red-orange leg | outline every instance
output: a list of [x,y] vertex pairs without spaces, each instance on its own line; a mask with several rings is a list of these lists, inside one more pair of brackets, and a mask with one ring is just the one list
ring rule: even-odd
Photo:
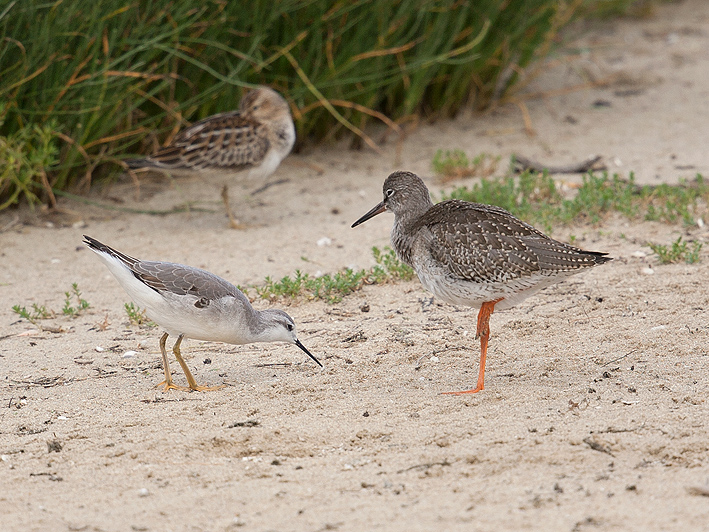
[[477,324],[476,339],[480,337],[481,345],[481,352],[479,366],[479,373],[477,386],[473,389],[451,392],[443,392],[443,394],[457,395],[470,394],[476,393],[484,389],[484,378],[488,341],[490,334],[489,323],[490,317],[494,311],[495,304],[502,300],[502,298],[489,302],[484,302],[481,306],[478,316]]

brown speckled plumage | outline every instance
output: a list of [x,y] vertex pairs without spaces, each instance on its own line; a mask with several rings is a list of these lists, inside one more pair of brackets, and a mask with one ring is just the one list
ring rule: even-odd
[[393,211],[395,218],[391,234],[392,245],[401,259],[414,268],[423,285],[436,296],[449,303],[480,308],[477,334],[481,339],[481,364],[478,387],[465,392],[473,393],[483,388],[485,356],[489,331],[488,322],[493,309],[503,309],[511,307],[543,288],[581,271],[610,260],[605,253],[586,251],[553,239],[499,207],[456,200],[448,200],[435,205],[431,202],[428,190],[422,180],[413,173],[400,171],[392,174],[385,180],[383,201],[354,223],[353,227],[386,210]]
[[282,160],[292,149],[295,139],[295,131],[288,104],[277,92],[265,87],[260,87],[244,95],[239,110],[213,115],[195,123],[178,134],[171,143],[149,157],[125,161],[132,168],[154,168],[183,173],[203,172],[227,175],[249,172],[253,176],[266,177],[274,172]]

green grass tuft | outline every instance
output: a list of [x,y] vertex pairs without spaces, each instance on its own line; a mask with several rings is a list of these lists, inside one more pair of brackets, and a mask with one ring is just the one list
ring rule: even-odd
[[[7,136],[0,135],[0,160],[2,164],[0,168],[0,211],[11,205],[19,203],[23,198],[30,206],[41,201],[43,192],[49,198],[52,194],[50,181],[47,175],[56,165],[59,159],[55,124],[51,122],[46,124],[35,124],[27,125],[16,130]],[[3,104],[0,104],[0,131],[2,130]]]
[[372,250],[377,265],[370,269],[355,271],[349,268],[334,274],[327,274],[317,277],[313,277],[296,269],[295,276],[286,276],[277,281],[267,276],[263,285],[254,287],[258,297],[269,300],[305,298],[311,300],[323,300],[329,303],[339,302],[344,297],[360,289],[365,285],[380,284],[396,280],[411,280],[415,274],[412,269],[398,260],[393,250],[389,248],[382,251],[375,247]]
[[[77,283],[73,283],[71,291],[65,292],[65,298],[62,310],[63,315],[70,317],[75,317],[82,313],[86,309],[90,308],[90,304],[86,300],[81,297],[81,292],[79,291]],[[78,305],[76,307],[72,306],[72,295]]]
[[697,241],[692,242],[692,248],[688,249],[689,242],[683,241],[681,236],[669,246],[658,244],[648,243],[649,246],[658,257],[661,264],[666,264],[675,263],[683,261],[688,264],[693,264],[700,261],[700,254],[703,244]]
[[[61,314],[68,317],[77,317],[90,307],[90,303],[81,297],[81,293],[78,287],[78,283],[72,283],[71,290],[66,292]],[[54,318],[57,314],[54,310],[48,309],[43,305],[33,303],[30,311],[26,307],[18,304],[13,306],[12,310],[22,318],[26,319],[36,325],[38,320]],[[76,300],[76,307],[72,306],[72,299]]]
[[432,167],[435,172],[446,180],[458,179],[468,177],[487,177],[493,174],[496,170],[501,158],[500,156],[494,157],[488,154],[483,153],[469,160],[464,151],[460,150],[438,150],[434,156],[432,163]]
[[39,320],[44,319],[48,319],[54,317],[54,313],[47,310],[45,306],[33,303],[31,307],[33,310],[28,311],[26,307],[18,305],[13,305],[12,310],[18,315],[34,324]]

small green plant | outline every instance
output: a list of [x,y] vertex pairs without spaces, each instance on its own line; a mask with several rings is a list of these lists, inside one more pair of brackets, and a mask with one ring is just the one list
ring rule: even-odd
[[317,277],[313,277],[296,269],[294,277],[286,276],[277,281],[267,277],[264,285],[256,288],[257,295],[263,299],[290,298],[305,297],[309,299],[322,299],[329,303],[339,302],[345,296],[359,289],[366,281],[367,273],[364,269],[357,272],[349,269],[333,274],[327,274]]
[[[50,197],[52,192],[46,172],[57,164],[58,160],[59,150],[56,144],[56,127],[53,121],[45,124],[26,125],[7,137],[0,134],[0,159],[3,163],[0,169],[0,211],[11,205],[18,203],[22,197],[31,205],[40,201],[39,194],[43,191]],[[4,116],[6,112],[5,104],[0,104],[0,130],[2,130]]]
[[689,264],[700,262],[700,252],[703,244],[699,242],[692,242],[692,250],[688,249],[689,242],[683,241],[681,236],[669,246],[650,243],[648,244],[654,253],[658,255],[661,264],[666,264],[675,263],[683,261]]
[[693,264],[697,263],[701,260],[700,256],[700,252],[703,246],[703,243],[697,242],[693,242],[693,246],[692,250],[686,253],[685,258],[685,262],[688,264]]
[[482,153],[470,160],[462,150],[438,150],[434,156],[432,163],[432,167],[435,172],[446,180],[477,176],[486,177],[492,175],[495,171],[501,158],[500,156],[494,157],[486,153]]
[[[77,283],[73,283],[70,291],[65,292],[65,298],[62,310],[62,315],[69,317],[76,317],[91,306],[82,296]],[[18,304],[13,306],[12,310],[22,318],[26,319],[35,325],[38,320],[53,318],[56,316],[56,312],[41,305],[33,303],[30,311],[26,307]],[[77,306],[72,306],[72,299],[75,298]]]
[[53,318],[53,313],[47,310],[45,306],[34,303],[31,306],[32,310],[28,311],[26,307],[18,305],[13,305],[12,310],[22,318],[26,319],[35,325],[37,320]]
[[124,308],[128,317],[130,323],[134,325],[141,326],[146,325],[144,326],[154,327],[157,325],[148,318],[144,309],[141,309],[132,302],[124,303]]
[[398,259],[393,249],[386,247],[383,252],[378,247],[373,247],[372,250],[374,258],[378,265],[382,266],[384,271],[384,278],[398,279],[406,281],[411,280],[414,276],[414,270],[409,266]]
[[643,202],[647,205],[645,219],[652,221],[660,221],[674,223],[680,218],[685,225],[694,225],[698,201],[702,200],[706,203],[709,198],[709,187],[701,174],[698,174],[693,182],[682,181],[679,185],[673,185],[663,184],[655,186],[643,186],[640,193]]
[[[64,305],[61,312],[66,316],[75,317],[85,310],[91,307],[90,305],[86,300],[81,297],[81,292],[79,291],[77,283],[73,283],[71,291],[65,292],[65,296]],[[72,298],[76,298],[77,307],[72,306]]]
[[294,276],[286,276],[277,281],[268,276],[263,285],[254,287],[259,298],[273,300],[280,298],[293,298],[304,297],[312,300],[319,299],[331,303],[339,302],[345,296],[360,289],[363,285],[380,284],[388,281],[412,279],[414,273],[412,269],[398,260],[393,250],[387,247],[383,252],[376,247],[372,249],[377,265],[368,270],[355,271],[349,268],[334,274],[327,274],[317,277],[313,277],[296,269]]

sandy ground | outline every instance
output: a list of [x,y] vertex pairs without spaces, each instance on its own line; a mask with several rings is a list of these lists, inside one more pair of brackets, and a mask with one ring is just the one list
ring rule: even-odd
[[[709,431],[707,427],[709,266],[706,248],[699,265],[658,265],[646,242],[669,243],[680,235],[707,242],[707,229],[612,219],[598,226],[556,228],[553,236],[611,254],[616,260],[548,289],[511,310],[493,315],[485,391],[474,396],[452,397],[438,394],[475,384],[479,344],[473,339],[476,311],[433,302],[418,281],[366,288],[335,305],[307,301],[287,308],[298,324],[300,340],[326,364],[321,371],[294,346],[275,344],[236,346],[190,341],[182,348],[199,383],[228,385],[210,393],[159,392],[152,387],[161,379],[157,329],[130,326],[122,306],[129,298],[94,255],[80,244],[84,232],[137,257],[168,260],[204,267],[242,286],[301,270],[312,273],[372,265],[371,245],[386,246],[393,217],[383,215],[352,231],[349,224],[380,200],[382,180],[394,169],[407,168],[425,176],[435,195],[443,188],[431,176],[430,161],[438,148],[507,156],[513,152],[553,163],[567,163],[600,153],[614,171],[635,171],[640,183],[673,182],[699,172],[709,176],[709,2],[690,0],[661,7],[651,19],[603,22],[573,44],[581,53],[553,58],[524,91],[548,95],[526,100],[536,137],[527,135],[519,107],[510,104],[484,116],[463,115],[454,121],[422,126],[406,139],[398,165],[393,144],[385,145],[386,155],[347,151],[341,146],[319,147],[288,158],[271,180],[287,180],[253,196],[259,182],[231,186],[233,203],[246,230],[229,230],[218,198],[219,184],[193,180],[144,179],[139,202],[129,182],[96,193],[93,199],[135,209],[168,209],[191,200],[207,210],[161,216],[113,211],[62,201],[63,215],[47,216],[38,211],[5,212],[0,217],[0,461],[2,531],[439,530],[706,530],[709,526]],[[76,318],[58,318],[41,322],[64,332],[39,331],[10,311],[12,305],[36,303],[58,311],[72,282],[77,282],[92,309]],[[561,91],[591,80],[613,79],[608,86]],[[173,362],[177,382],[185,378]],[[325,236],[332,244],[316,245]]]

